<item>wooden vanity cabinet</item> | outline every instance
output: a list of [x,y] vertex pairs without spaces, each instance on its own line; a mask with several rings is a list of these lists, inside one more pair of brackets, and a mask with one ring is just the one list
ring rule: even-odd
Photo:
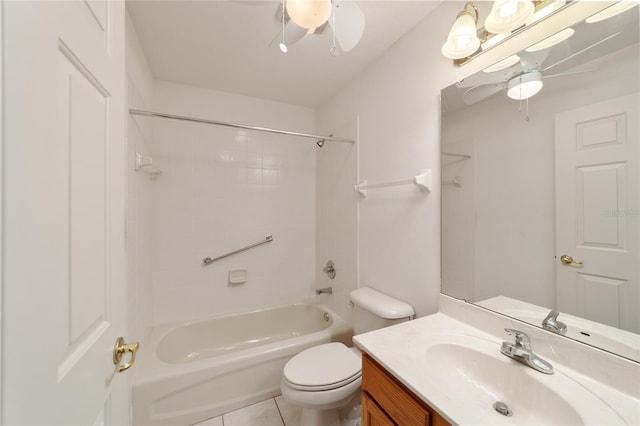
[[363,352],[362,363],[362,426],[442,426],[449,425],[449,423],[388,372],[367,354]]

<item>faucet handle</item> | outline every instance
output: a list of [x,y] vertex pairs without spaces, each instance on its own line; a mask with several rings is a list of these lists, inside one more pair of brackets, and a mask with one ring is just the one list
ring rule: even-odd
[[505,332],[510,335],[514,335],[515,339],[515,347],[520,348],[531,351],[531,346],[530,339],[527,334],[519,330],[504,328]]

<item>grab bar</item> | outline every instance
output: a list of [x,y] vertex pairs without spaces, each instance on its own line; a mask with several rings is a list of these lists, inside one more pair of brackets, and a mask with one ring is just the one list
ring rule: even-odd
[[209,257],[203,258],[203,264],[208,265],[216,261],[238,253],[248,250],[252,248],[263,244],[268,243],[273,241],[273,237],[269,234],[264,240],[247,246],[231,252],[225,254],[214,258]]

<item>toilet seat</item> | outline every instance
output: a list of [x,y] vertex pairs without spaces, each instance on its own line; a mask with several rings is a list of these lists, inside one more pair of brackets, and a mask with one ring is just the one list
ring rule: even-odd
[[330,390],[342,387],[360,378],[362,373],[361,366],[361,360],[356,353],[341,343],[335,342],[321,345],[302,351],[291,359],[284,367],[283,378],[291,388],[304,391],[319,391]]

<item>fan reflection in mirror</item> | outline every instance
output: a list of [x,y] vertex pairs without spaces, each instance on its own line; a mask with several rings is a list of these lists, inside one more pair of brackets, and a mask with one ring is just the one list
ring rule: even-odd
[[525,100],[530,98],[537,94],[543,87],[541,71],[530,71],[510,79],[507,84],[507,96],[512,99],[519,100]]
[[[513,55],[486,68],[480,73],[469,77],[457,83],[457,87],[466,89],[463,95],[463,102],[467,105],[472,105],[506,89],[506,93],[509,98],[516,100],[526,100],[539,93],[543,86],[542,79],[546,78],[567,76],[592,71],[591,69],[585,69],[568,72],[549,74],[549,70],[586,53],[600,45],[619,36],[619,32],[614,33],[583,47],[567,57],[563,57],[550,64],[546,63],[553,47],[569,40],[575,32],[573,28],[569,27],[529,47],[517,55]],[[528,120],[528,103],[526,118]]]

